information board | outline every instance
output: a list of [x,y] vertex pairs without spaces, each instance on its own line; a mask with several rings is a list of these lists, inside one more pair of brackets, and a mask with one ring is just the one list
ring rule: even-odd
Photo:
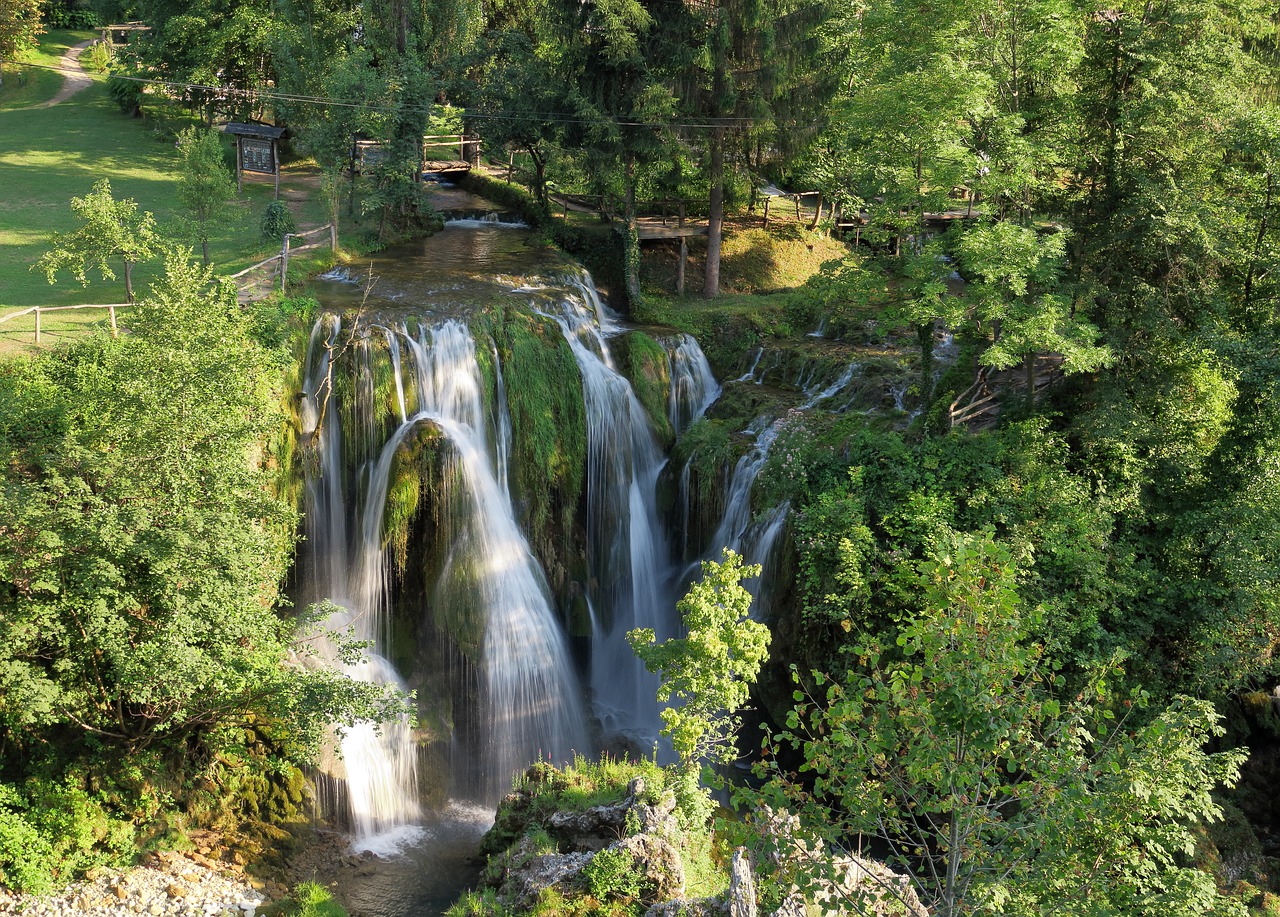
[[242,138],[242,168],[246,171],[269,174],[275,174],[276,170],[273,151],[273,141],[250,138]]

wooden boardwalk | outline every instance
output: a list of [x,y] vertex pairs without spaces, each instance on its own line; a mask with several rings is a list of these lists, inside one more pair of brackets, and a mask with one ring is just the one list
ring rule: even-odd
[[[688,219],[677,212],[666,216],[645,215],[636,217],[637,236],[640,241],[677,240],[708,235],[708,226],[705,218]],[[624,218],[614,210],[603,205],[599,198],[576,195],[553,194],[548,194],[548,201],[566,215],[571,212],[597,215],[610,222],[620,223]]]

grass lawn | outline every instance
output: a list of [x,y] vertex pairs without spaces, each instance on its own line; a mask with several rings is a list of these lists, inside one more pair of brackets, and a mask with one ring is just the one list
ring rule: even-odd
[[[92,273],[87,290],[65,273],[53,286],[31,267],[48,248],[49,233],[76,228],[68,203],[73,196],[84,196],[99,178],[109,178],[116,198],[132,198],[155,215],[163,231],[177,211],[177,160],[173,134],[185,124],[174,117],[132,119],[120,113],[100,83],[51,108],[18,110],[15,104],[32,104],[48,98],[62,85],[60,76],[37,97],[33,88],[39,78],[31,75],[23,86],[10,66],[0,93],[0,316],[22,307],[121,302],[125,299],[122,268],[115,268],[119,279],[109,282]],[[274,185],[268,177],[246,177],[233,220],[218,229],[211,243],[211,258],[220,273],[233,273],[271,254],[277,247],[259,240],[260,216],[273,195]],[[281,180],[281,192],[302,230],[320,225],[324,220],[314,192],[315,170],[287,166]],[[91,34],[65,31],[45,34],[34,60],[54,60],[69,46]],[[57,339],[53,329],[64,324],[68,328],[106,319],[104,313],[85,311],[45,316],[51,339]],[[0,352],[12,349],[15,329],[28,328],[31,341],[35,327],[29,316],[0,325]],[[158,263],[135,268],[135,289],[142,291],[161,269]]]
[[[61,74],[47,70],[8,65],[4,69],[4,81],[0,91],[0,111],[42,103],[53,97],[63,84],[63,78]],[[40,36],[39,46],[21,56],[22,62],[43,66],[57,66],[62,55],[73,45],[98,37],[96,32],[87,31],[52,30]]]

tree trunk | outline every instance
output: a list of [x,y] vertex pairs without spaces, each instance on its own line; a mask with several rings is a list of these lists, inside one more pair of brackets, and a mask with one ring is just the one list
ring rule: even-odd
[[921,368],[920,385],[923,410],[927,411],[932,401],[933,371],[934,331],[933,323],[917,325],[917,335],[921,357]]
[[710,190],[708,225],[708,237],[703,295],[707,298],[717,297],[719,290],[723,214],[724,180],[723,171],[724,161],[723,140],[723,128],[718,126],[713,129],[711,137]]
[[126,292],[126,300],[131,303],[134,301],[134,296],[131,275],[133,263],[126,260],[124,263],[124,269]]
[[1034,412],[1035,403],[1036,375],[1036,357],[1034,352],[1030,352],[1025,356],[1024,361],[1025,380],[1027,388],[1026,399],[1026,406],[1028,413]]
[[206,266],[210,264],[209,244],[207,236],[202,236],[201,240],[202,248],[203,262]]
[[635,165],[634,158],[628,154],[625,165],[625,173],[626,183],[624,209],[625,231],[626,235],[624,259],[626,288],[629,302],[633,304],[639,302],[641,296],[639,272],[639,247],[636,226],[635,197]]
[[535,179],[534,196],[537,201],[545,205],[548,203],[545,188],[545,176],[546,164],[542,157],[537,154],[534,150],[530,149],[529,152],[535,168]]

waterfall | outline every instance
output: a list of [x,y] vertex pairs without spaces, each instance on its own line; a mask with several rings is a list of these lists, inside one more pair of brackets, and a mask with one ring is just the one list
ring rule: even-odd
[[744,382],[748,381],[755,382],[757,381],[755,377],[756,370],[764,353],[764,347],[757,347],[757,351],[751,366],[748,371],[735,381]]
[[666,339],[662,341],[668,357],[670,381],[668,404],[668,416],[676,436],[681,435],[697,418],[701,416],[720,394],[720,387],[715,379],[705,355],[693,337],[687,334],[681,334],[673,339]]
[[[608,314],[586,276],[574,275],[566,279],[570,290],[555,303],[552,316],[559,324],[581,371],[589,437],[587,493],[588,564],[592,575],[588,598],[597,625],[593,627],[591,687],[595,708],[605,734],[627,736],[644,749],[655,741],[660,724],[656,677],[646,671],[625,640],[626,633],[636,627],[653,628],[660,641],[673,635],[678,628],[668,550],[658,519],[655,484],[666,460],[655,440],[646,415],[629,382],[617,371],[600,322]],[[685,343],[690,365],[697,363]]]
[[[481,696],[462,700],[473,705],[469,721],[481,724],[470,751],[471,787],[488,801],[504,793],[514,772],[540,758],[567,759],[574,749],[585,749],[585,729],[578,688],[540,570],[517,524],[505,483],[511,432],[500,375],[494,411],[498,442],[492,454],[487,443],[484,389],[472,335],[463,323],[451,319],[413,333],[404,321],[378,328],[387,347],[387,363],[377,366],[370,330],[354,329],[344,343],[351,353],[337,366],[333,355],[343,349],[340,319],[323,316],[312,335],[311,372],[304,386],[305,401],[330,401],[318,431],[319,473],[308,478],[308,523],[315,558],[315,595],[331,597],[341,608],[326,625],[332,630],[352,626],[356,637],[373,645],[367,661],[346,671],[353,677],[404,688],[386,655],[394,578],[383,540],[383,521],[396,455],[414,431],[429,425],[446,440],[458,493],[438,494],[456,515],[445,554],[446,560],[432,594],[431,612],[477,621],[484,632],[478,667]],[[348,809],[358,849],[386,850],[385,837],[400,837],[419,817],[415,747],[406,721],[376,729],[368,723],[346,731],[341,743]],[[387,419],[379,416],[374,380],[389,369],[394,385],[395,430],[374,448]],[[342,430],[342,417],[357,417],[360,436]],[[348,372],[355,386],[334,387],[333,375]],[[338,388],[352,403],[341,405]]]
[[[310,349],[314,355],[322,338],[326,344],[317,359],[308,359],[311,371],[304,382],[304,404],[326,403],[321,424],[315,407],[318,426],[311,424],[316,440],[320,473],[307,476],[308,518],[317,596],[330,599],[336,607],[322,626],[333,634],[349,631],[354,639],[370,643],[374,648],[355,664],[339,660],[336,645],[327,642],[320,655],[352,678],[404,691],[404,684],[384,655],[386,621],[385,564],[380,539],[382,505],[378,504],[357,526],[349,529],[348,503],[343,471],[341,418],[333,397],[333,354],[341,332],[341,320],[321,318],[313,329]],[[356,849],[390,853],[419,835],[415,823],[421,815],[417,800],[416,756],[406,716],[377,728],[365,722],[343,731],[340,740],[348,814],[355,836]],[[370,479],[369,490],[386,489],[385,475],[396,440],[379,457]],[[356,541],[354,557],[348,546]]]

